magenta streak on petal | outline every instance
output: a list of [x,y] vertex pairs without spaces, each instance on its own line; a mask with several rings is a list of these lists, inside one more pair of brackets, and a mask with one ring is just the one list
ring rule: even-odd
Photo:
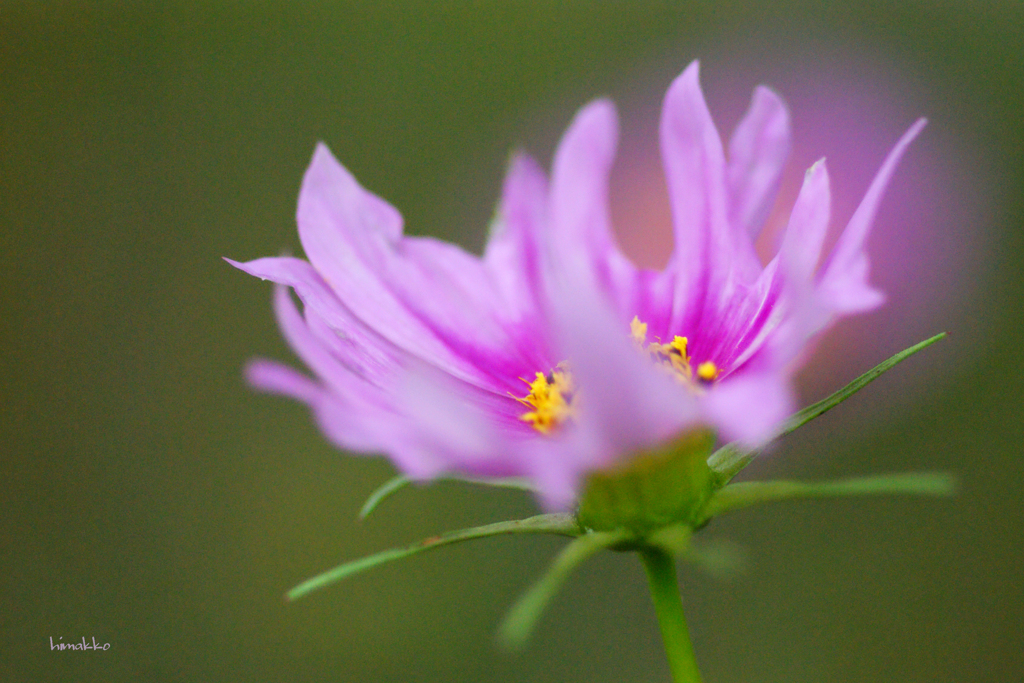
[[830,192],[828,176],[824,158],[811,167],[805,175],[804,182],[792,211],[778,254],[766,268],[763,278],[770,278],[762,313],[774,313],[768,317],[760,316],[753,322],[744,338],[736,345],[741,354],[730,361],[733,366],[739,366],[758,352],[770,338],[769,363],[772,367],[780,367],[794,360],[809,337],[818,332],[827,321],[819,306],[813,301],[814,273],[830,220]]
[[[382,409],[393,410],[395,396],[399,394],[409,367],[419,363],[412,354],[407,353],[367,330],[357,321],[345,317],[345,309],[335,299],[333,307],[321,305],[320,309],[309,308],[306,312],[306,321],[302,320],[284,289],[279,287],[276,297],[276,308],[286,338],[307,365],[337,393],[345,403],[357,407],[362,403],[371,403]],[[527,432],[530,428],[519,419],[523,407],[506,394],[497,394],[468,384],[462,390],[462,395],[473,397],[472,403],[487,406],[489,411],[499,423],[516,432]],[[306,276],[316,276],[305,262],[292,259],[286,262],[286,266],[295,266],[298,270],[307,269]],[[320,314],[324,308],[330,308],[334,315],[325,319]],[[521,382],[516,388],[521,394],[524,386]],[[461,386],[461,381],[453,379],[453,384]],[[323,296],[330,301],[328,291]],[[333,318],[335,325],[328,324]]]
[[780,311],[776,308],[781,288],[776,277],[777,264],[773,262],[768,265],[760,278],[751,286],[738,293],[720,315],[719,334],[713,338],[697,333],[691,352],[697,362],[708,360],[716,363],[723,372],[719,379],[725,379],[735,372],[741,370],[746,362],[758,352],[766,337],[777,324]]
[[674,332],[671,327],[672,304],[675,291],[674,273],[670,271],[657,271],[642,269],[637,272],[637,294],[632,310],[635,316],[648,325],[648,341],[657,339],[672,340]]
[[[461,470],[484,475],[505,476],[506,465],[485,456],[491,449],[469,448],[484,443],[481,424],[486,423],[489,434],[508,442],[530,435],[531,431],[518,417],[518,404],[506,397],[497,397],[450,377],[444,383],[450,390],[442,396],[436,388],[425,401],[411,389],[409,372],[394,372],[387,395],[368,382],[361,381],[333,358],[320,343],[326,341],[311,334],[284,288],[279,285],[275,294],[275,305],[283,332],[292,347],[302,359],[330,388],[321,388],[304,376],[279,366],[256,365],[252,374],[253,382],[262,388],[298,398],[310,406],[326,434],[341,447],[365,451],[388,451],[410,475],[422,477],[434,476],[450,466],[450,460],[457,459]],[[454,425],[460,425],[463,443],[448,442],[448,458],[438,457]],[[475,423],[475,440],[466,441]]]
[[[230,262],[246,272],[294,287],[306,306],[311,329],[325,349],[334,349],[338,354],[332,357],[316,349],[317,342],[310,338],[306,327],[285,294],[279,293],[278,308],[283,330],[297,353],[339,395],[328,405],[320,395],[310,406],[320,410],[340,410],[335,404],[349,406],[350,412],[358,413],[362,406],[374,416],[366,419],[369,424],[385,431],[408,419],[393,416],[393,405],[407,367],[416,362],[415,357],[376,335],[350,316],[307,262],[291,258],[267,258],[243,264]],[[488,406],[496,421],[511,433],[526,433],[530,428],[518,418],[522,411],[521,405],[505,394],[497,395],[477,388],[466,387],[466,395],[474,395],[477,403]],[[356,448],[336,434],[331,439],[347,447]]]
[[[521,393],[520,377],[528,377],[539,368],[549,368],[557,362],[550,357],[544,326],[544,312],[538,301],[539,295],[538,248],[536,243],[545,204],[545,184],[543,175],[531,160],[522,156],[513,162],[507,179],[498,227],[488,245],[488,250],[483,260],[443,243],[426,238],[406,238],[395,252],[402,258],[394,262],[388,281],[406,307],[456,355],[470,362],[493,383],[485,385],[501,393]],[[448,291],[432,291],[430,284]]]
[[401,260],[397,260],[389,277],[392,289],[413,315],[457,356],[474,365],[481,376],[489,378],[482,386],[503,393],[513,388],[508,379],[528,373],[546,361],[544,339],[534,320],[512,320],[507,317],[508,303],[480,259],[441,242],[424,238],[407,238],[400,247]]
[[739,288],[752,283],[760,272],[760,266],[746,231],[730,227],[726,205],[725,162],[721,141],[706,105],[699,84],[699,65],[695,61],[671,85],[665,97],[660,128],[662,153],[675,229],[675,249],[669,268],[676,272],[677,284],[672,326],[677,334],[701,334],[712,338],[720,332],[714,328],[719,313]]

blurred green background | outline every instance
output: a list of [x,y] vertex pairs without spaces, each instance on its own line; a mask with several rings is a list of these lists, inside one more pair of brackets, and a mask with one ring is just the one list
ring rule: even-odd
[[[619,101],[626,131],[653,123],[660,93],[691,58],[700,57],[711,106],[745,99],[756,82],[799,88],[800,81],[879,84],[871,98],[888,106],[872,165],[917,114],[932,119],[905,168],[938,180],[924,188],[958,213],[923,240],[945,249],[931,267],[934,299],[909,307],[889,285],[896,313],[871,315],[825,343],[804,379],[805,400],[813,400],[906,345],[943,328],[952,336],[778,447],[750,476],[809,478],[916,469],[958,472],[963,492],[953,500],[876,499],[781,505],[717,521],[703,535],[740,543],[750,556],[745,575],[723,582],[684,566],[680,573],[696,649],[707,681],[1007,681],[1024,679],[1021,494],[1024,380],[1021,303],[1024,284],[1024,5],[1007,3],[634,3],[72,3],[0,4],[0,381],[1,679],[13,681],[667,681],[668,674],[640,567],[633,557],[608,554],[588,564],[555,602],[527,651],[512,656],[498,650],[492,634],[505,609],[551,560],[559,540],[507,537],[420,556],[286,605],[285,589],[338,562],[438,531],[532,513],[529,497],[443,485],[405,492],[361,524],[355,514],[367,493],[393,473],[384,459],[347,457],[325,444],[302,406],[249,391],[240,368],[254,354],[290,360],[269,310],[269,288],[220,261],[300,251],[293,222],[297,188],[316,140],[324,140],[363,183],[402,210],[410,233],[435,235],[480,249],[510,148],[525,146],[545,163],[576,107],[604,93]],[[51,652],[48,640],[85,638],[112,644],[106,652]],[[895,248],[881,280],[915,257]],[[726,132],[741,112],[724,104]]]

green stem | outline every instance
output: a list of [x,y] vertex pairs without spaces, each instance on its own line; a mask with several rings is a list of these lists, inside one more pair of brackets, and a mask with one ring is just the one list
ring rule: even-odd
[[650,589],[674,683],[701,683],[702,679],[696,663],[685,620],[674,561],[671,555],[659,548],[648,548],[639,552],[649,580]]

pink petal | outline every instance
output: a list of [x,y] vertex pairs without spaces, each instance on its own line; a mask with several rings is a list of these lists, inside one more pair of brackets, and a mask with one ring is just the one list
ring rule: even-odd
[[548,512],[565,511],[571,509],[576,500],[578,491],[586,471],[593,468],[588,468],[583,460],[574,456],[590,452],[580,438],[578,431],[570,434],[558,435],[551,439],[541,440],[537,439],[523,444],[519,451],[525,458],[527,469],[525,473],[530,479],[536,489],[541,507]]
[[611,239],[608,206],[608,180],[617,145],[618,125],[614,107],[608,100],[598,100],[581,109],[562,138],[555,155],[553,164],[551,202],[551,222],[557,231],[552,240],[552,247],[562,251],[565,257],[580,255],[599,257],[607,251]]
[[314,401],[321,391],[320,387],[316,382],[292,368],[275,361],[263,359],[254,359],[247,364],[245,370],[245,376],[250,385],[259,390],[268,393],[293,398],[308,404]]
[[819,260],[823,243],[827,233],[830,219],[831,197],[829,179],[825,161],[821,159],[806,172],[802,186],[790,216],[779,253],[783,263],[783,270],[790,279],[798,278],[809,284]]
[[272,257],[241,263],[226,259],[231,264],[249,274],[293,288],[307,309],[307,319],[313,313],[334,331],[337,340],[344,340],[345,349],[341,355],[350,365],[355,365],[364,374],[380,383],[381,378],[374,368],[388,368],[396,363],[399,358],[409,355],[356,319],[338,299],[333,292],[307,261],[289,257]]
[[784,165],[790,150],[789,114],[781,99],[770,89],[760,86],[755,89],[749,109],[739,124],[730,141],[727,174],[730,202],[730,222],[756,239],[773,205],[779,186]]
[[331,290],[358,319],[405,351],[422,358],[459,378],[502,392],[506,385],[495,379],[501,372],[479,364],[491,361],[516,364],[514,356],[522,346],[496,316],[504,309],[500,294],[488,276],[481,261],[453,245],[426,238],[401,238],[401,216],[382,200],[363,189],[323,145],[319,145],[306,174],[300,195],[297,219],[304,249],[314,267],[330,284]]
[[598,100],[581,109],[562,138],[554,157],[547,242],[545,246],[546,272],[572,270],[584,274],[612,300],[623,314],[631,308],[637,294],[636,269],[619,251],[611,231],[608,201],[608,180],[617,145],[618,125],[614,107],[608,100]]
[[760,272],[760,266],[746,231],[731,228],[728,219],[724,153],[719,135],[709,112],[699,84],[699,64],[695,60],[671,85],[665,97],[660,127],[661,147],[674,223],[675,248],[670,267],[677,275],[672,327],[677,330],[695,330],[704,315],[713,315],[731,297],[734,283],[752,283]]
[[282,334],[289,345],[306,366],[316,374],[327,386],[350,402],[355,403],[363,401],[376,387],[370,385],[356,374],[360,369],[351,355],[340,359],[332,354],[310,330],[302,316],[297,309],[286,287],[278,284],[274,290],[274,308]]
[[[761,310],[755,315],[748,315],[751,324],[735,347],[742,352],[727,362],[735,368],[757,355],[762,366],[781,372],[800,355],[808,340],[823,329],[831,319],[831,314],[815,294],[814,273],[828,229],[830,217],[830,188],[826,165],[823,158],[808,169],[785,231],[778,254],[765,270],[759,281],[763,297]],[[750,312],[740,312],[739,318]]]
[[396,424],[394,419],[388,420],[386,415],[372,415],[343,402],[340,398],[293,369],[275,362],[260,359],[250,363],[245,372],[250,383],[260,390],[297,399],[310,407],[321,431],[338,447],[356,452],[381,452],[389,450],[387,440],[382,437],[380,428]]
[[904,133],[886,158],[857,209],[837,243],[821,278],[819,286],[821,295],[836,313],[845,314],[867,310],[879,306],[884,300],[884,295],[868,283],[870,267],[865,244],[875,215],[887,185],[899,161],[909,144],[921,131],[927,122],[923,118],[918,120]]
[[786,377],[780,373],[770,372],[749,372],[721,382],[710,389],[702,401],[703,407],[710,422],[717,427],[721,436],[728,441],[736,441],[748,447],[755,448],[761,446],[774,437],[780,424],[794,412],[796,404],[795,397]]
[[471,388],[426,366],[418,366],[405,377],[400,395],[401,410],[407,419],[399,433],[399,444],[392,456],[406,472],[418,477],[427,477],[449,472],[483,476],[510,476],[523,474],[524,468],[510,448],[513,440],[521,440],[529,427],[520,422],[516,434],[508,434],[494,419],[494,414],[478,401]]
[[[774,327],[766,327],[763,333],[771,333],[763,341],[768,341],[767,364],[779,371],[799,357],[809,339],[823,330],[831,320],[831,313],[816,294],[814,282],[814,273],[829,226],[831,199],[829,181],[825,160],[821,159],[808,170],[790,217],[779,252],[772,265],[775,269],[773,286],[781,300],[776,304],[785,317],[777,321]],[[751,342],[750,352],[759,352],[761,344]]]
[[512,158],[503,188],[501,203],[483,257],[485,267],[508,303],[510,317],[523,319],[535,315],[543,304],[540,275],[539,239],[544,227],[547,202],[547,181],[544,173],[533,159],[527,155],[519,154]]
[[406,307],[456,356],[476,368],[476,376],[462,377],[478,385],[504,394],[519,383],[514,379],[550,361],[536,308],[529,316],[515,316],[514,301],[507,300],[480,259],[465,252],[458,247],[432,238],[406,238],[389,266],[388,281]]

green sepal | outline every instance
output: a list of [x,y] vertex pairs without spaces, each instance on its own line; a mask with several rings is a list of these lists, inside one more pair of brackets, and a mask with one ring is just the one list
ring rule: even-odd
[[[387,481],[372,492],[359,511],[359,519],[365,519],[383,501],[415,481],[406,475],[397,475]],[[436,479],[431,482],[452,481],[532,492],[535,490],[528,480],[514,477],[502,478],[475,478],[467,477],[447,476]]]
[[768,481],[741,482],[727,485],[714,494],[703,511],[706,521],[723,514],[755,505],[797,499],[828,498],[871,495],[900,494],[935,496],[950,496],[956,492],[956,478],[948,473],[926,472],[878,475],[822,482]]
[[[772,440],[790,433],[841,403],[904,360],[947,336],[945,331],[899,352],[863,374],[833,394],[797,412],[784,422]],[[724,486],[755,458],[760,453],[760,449],[748,450],[734,444],[726,444],[710,456],[707,463],[714,473],[716,488]]]
[[577,566],[601,550],[610,548],[630,538],[629,532],[620,529],[616,531],[586,533],[573,540],[559,553],[547,572],[520,597],[507,614],[498,631],[499,642],[511,650],[519,649],[526,643],[544,609]]
[[288,591],[286,595],[288,600],[295,600],[313,591],[377,566],[440,547],[475,539],[508,534],[551,534],[572,537],[580,536],[582,532],[573,516],[565,513],[539,515],[520,520],[502,522],[448,532],[422,540],[404,547],[387,550],[343,564],[305,581]]
[[592,473],[588,476],[580,498],[577,518],[583,528],[600,531],[626,528],[641,538],[660,528],[683,522],[693,525],[712,491],[713,476],[706,462],[714,444],[714,434],[708,430],[693,430],[659,449],[639,454],[610,469]]

